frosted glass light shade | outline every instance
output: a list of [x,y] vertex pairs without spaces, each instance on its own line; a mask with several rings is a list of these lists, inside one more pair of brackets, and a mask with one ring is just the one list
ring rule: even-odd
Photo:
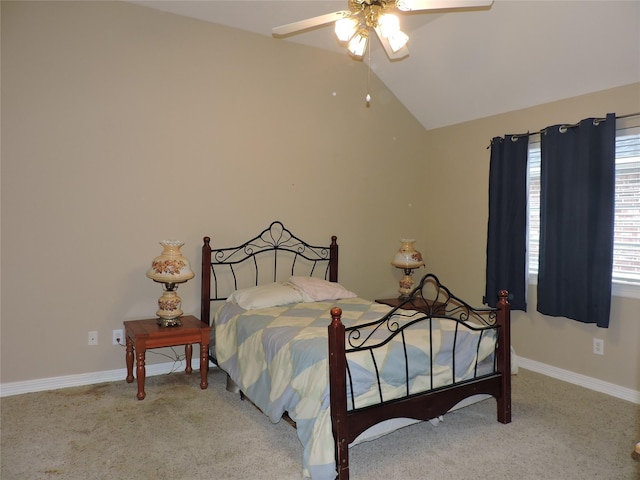
[[348,43],[348,49],[351,54],[357,57],[363,57],[367,44],[368,38],[368,30],[361,29]]
[[409,37],[403,31],[398,31],[388,37],[389,45],[394,53],[395,53],[407,44]]
[[379,19],[379,24],[380,30],[382,35],[387,38],[401,30],[398,17],[392,14],[384,14]]
[[196,275],[191,269],[189,262],[181,253],[180,249],[185,243],[179,240],[164,240],[159,242],[163,247],[163,252],[152,261],[152,265],[146,274],[147,277],[161,283],[182,283],[192,278]]
[[349,41],[353,36],[356,32],[358,25],[358,20],[353,18],[344,18],[335,22],[335,32],[336,36],[340,42],[345,43]]
[[413,269],[418,268],[424,265],[422,254],[415,249],[414,244],[416,240],[412,239],[400,239],[401,244],[400,248],[396,253],[391,263],[394,266],[398,268]]

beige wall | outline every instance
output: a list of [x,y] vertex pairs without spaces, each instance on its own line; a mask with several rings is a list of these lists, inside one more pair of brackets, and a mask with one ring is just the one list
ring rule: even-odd
[[[2,2],[2,225],[1,382],[10,382],[124,368],[124,350],[111,344],[111,330],[121,328],[123,320],[153,317],[161,288],[144,276],[152,258],[161,252],[159,240],[173,237],[187,241],[183,251],[197,267],[202,237],[209,234],[215,245],[227,246],[244,240],[277,219],[314,244],[329,243],[331,234],[338,235],[342,263],[340,281],[366,298],[394,291],[400,273],[388,264],[400,237],[418,234],[408,203],[418,212],[420,178],[412,174],[425,160],[424,129],[374,76],[372,82],[373,105],[365,108],[366,67],[348,57],[119,2]],[[185,313],[199,314],[199,277],[180,287]],[[99,331],[99,346],[87,346],[88,331]],[[402,177],[395,174],[398,166],[411,173]],[[150,353],[149,363],[167,361]]]
[[[337,234],[341,248],[340,282],[367,298],[394,294],[399,274],[388,262],[401,237],[414,236],[432,271],[464,297],[479,305],[484,288],[489,141],[493,136],[525,131],[613,111],[619,114],[640,111],[639,84],[427,132],[373,76],[373,105],[364,108],[366,66],[347,57],[117,2],[2,2],[2,216],[1,383],[124,368],[124,349],[111,345],[111,332],[126,320],[153,316],[160,288],[144,276],[151,259],[160,252],[159,239],[180,238],[187,242],[183,250],[197,267],[202,236],[210,235],[216,245],[236,244],[277,218],[305,239],[320,243]],[[530,314],[515,314],[512,338],[519,355],[640,391],[638,348],[640,300],[614,298],[611,326],[607,331],[568,320],[535,315],[535,298],[529,298]],[[180,287],[185,313],[198,314],[199,276]],[[591,337],[605,338],[605,356],[591,354]],[[99,330],[100,345],[87,347],[87,331]],[[149,354],[150,364],[166,360]]]
[[[427,132],[429,161],[425,168],[429,187],[425,193],[428,205],[438,205],[439,215],[432,214],[432,221],[423,225],[422,237],[430,240],[425,251],[432,269],[467,297],[480,303],[484,287],[488,198],[489,144],[491,138],[509,133],[533,131],[558,123],[573,123],[587,117],[602,116],[611,111],[619,115],[640,112],[640,83],[595,93]],[[536,291],[534,286],[529,286],[528,313],[516,312],[513,319],[513,344],[518,354],[526,358],[635,390],[640,391],[640,299],[614,297],[612,303],[610,328],[602,329],[563,318],[542,316],[536,312]],[[592,339],[595,337],[604,339],[605,351],[604,357],[592,354]]]

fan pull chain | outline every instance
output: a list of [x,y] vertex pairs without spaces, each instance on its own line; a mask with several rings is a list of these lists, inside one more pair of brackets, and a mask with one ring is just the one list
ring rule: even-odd
[[366,103],[366,107],[369,108],[370,106],[371,99],[370,90],[370,85],[371,63],[371,51],[370,42],[367,43],[368,55],[368,64],[367,85],[367,93],[365,99]]

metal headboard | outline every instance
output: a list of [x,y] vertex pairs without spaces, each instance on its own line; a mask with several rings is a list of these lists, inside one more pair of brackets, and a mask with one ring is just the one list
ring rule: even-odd
[[238,246],[225,248],[211,248],[210,237],[204,237],[202,251],[201,320],[211,324],[211,302],[225,300],[235,289],[258,285],[267,281],[274,282],[292,275],[316,276],[329,281],[337,282],[338,270],[338,248],[336,236],[332,236],[330,246],[314,246],[294,235],[280,221],[275,221],[258,235]]

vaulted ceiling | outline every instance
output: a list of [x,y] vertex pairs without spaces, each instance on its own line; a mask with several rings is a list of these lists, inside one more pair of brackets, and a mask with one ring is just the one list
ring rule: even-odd
[[[372,40],[371,69],[426,128],[431,129],[632,83],[640,82],[640,1],[587,0],[561,1],[531,1],[495,0],[490,9],[404,14],[401,18],[402,29],[409,35],[410,56],[398,61],[389,61],[376,39]],[[290,1],[143,0],[132,2],[169,12],[241,29],[271,37],[272,27],[347,8],[347,0],[331,1]],[[336,43],[332,24],[275,41],[295,42],[348,55],[345,48]]]

